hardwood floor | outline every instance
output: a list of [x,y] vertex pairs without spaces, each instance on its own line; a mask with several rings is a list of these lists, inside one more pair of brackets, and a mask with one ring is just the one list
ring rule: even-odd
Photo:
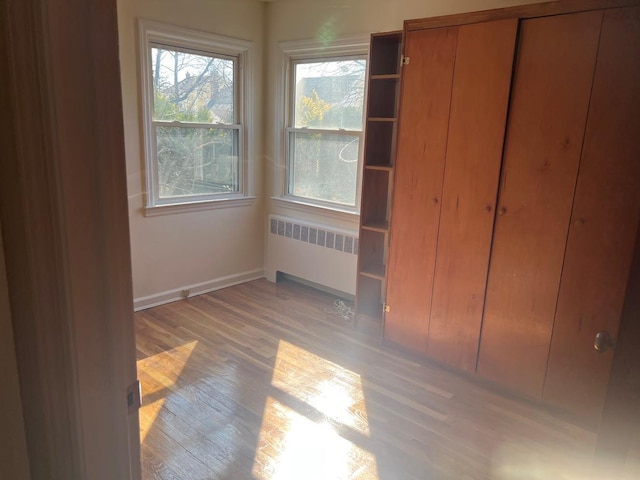
[[382,346],[375,337],[352,328],[351,323],[330,312],[335,298],[289,281],[274,284],[260,280],[136,313],[139,378],[143,387],[141,426],[144,479],[260,479],[381,479],[572,479],[591,478],[589,466],[596,436],[534,405],[504,396],[436,366],[412,360]]

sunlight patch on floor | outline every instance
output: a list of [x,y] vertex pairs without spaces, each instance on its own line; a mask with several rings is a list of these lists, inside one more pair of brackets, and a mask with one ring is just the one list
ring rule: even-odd
[[[148,377],[149,381],[142,380],[143,405],[140,410],[140,440],[142,444],[161,411],[168,393],[175,388],[176,383],[195,348],[198,342],[193,341],[177,347],[148,357],[137,362],[137,367],[140,377]],[[145,398],[164,390],[167,392],[162,397],[150,403],[145,403]],[[145,375],[140,375],[142,371]]]
[[362,383],[359,375],[297,346],[282,340],[279,344],[272,377],[272,386],[317,411],[321,418],[313,420],[280,401],[268,396],[266,400],[252,473],[257,480],[369,479],[378,480],[378,473],[375,455],[340,435],[335,429],[345,427],[354,432],[354,436],[370,437],[370,432]]
[[330,424],[323,422],[316,423],[301,415],[285,405],[268,396],[266,403],[252,473],[257,480],[276,480],[365,479],[378,480],[378,475],[375,455],[359,447],[337,434]]
[[368,437],[370,433],[365,401],[360,375],[285,341],[280,340],[272,378],[272,385],[286,393],[311,406],[336,422],[351,428]]

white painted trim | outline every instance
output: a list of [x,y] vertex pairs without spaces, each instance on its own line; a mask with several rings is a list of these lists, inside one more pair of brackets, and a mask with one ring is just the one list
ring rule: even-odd
[[330,43],[324,42],[318,39],[307,39],[279,42],[279,49],[291,59],[329,57],[333,55],[361,55],[364,53],[368,54],[370,39],[370,34],[360,34],[356,35],[343,36],[333,39]]
[[[147,209],[165,205],[174,205],[166,200],[160,201],[157,190],[156,149],[154,123],[152,117],[152,79],[150,73],[152,63],[148,46],[153,43],[176,47],[180,47],[214,55],[227,55],[237,59],[238,73],[237,77],[238,87],[237,98],[240,108],[237,123],[241,125],[239,132],[239,157],[240,195],[249,197],[255,192],[254,164],[256,160],[255,143],[254,139],[255,133],[253,99],[253,43],[249,41],[185,28],[144,19],[138,19],[139,72],[141,96],[141,105],[143,120],[143,146],[145,162],[146,202]],[[202,204],[203,198],[214,202],[220,199],[219,195],[213,194],[199,197],[192,202],[176,201],[182,207],[171,212],[194,210],[202,210],[201,206],[190,209],[186,208],[186,203]]]
[[[292,61],[303,59],[322,58],[355,55],[366,55],[368,64],[369,58],[370,35],[354,35],[339,37],[328,43],[315,39],[309,39],[279,42],[279,64],[275,94],[275,119],[273,132],[274,144],[274,167],[275,165],[273,184],[274,199],[286,201],[288,176],[287,153],[287,141],[286,128],[288,124],[288,101],[291,85],[290,65]],[[362,179],[362,157],[359,162],[360,166],[358,172],[355,214],[359,214],[360,202],[360,194]],[[322,210],[335,210],[335,209],[308,201],[298,203],[316,207],[312,209],[305,209],[309,213],[318,213]],[[364,111],[366,111],[367,90],[365,85],[365,98]]]
[[191,202],[167,204],[144,207],[144,216],[150,217],[166,215],[178,213],[191,212],[220,209],[235,207],[239,207],[252,205],[256,201],[256,196],[228,198],[219,199],[195,202]]
[[138,311],[157,306],[176,301],[185,298],[182,293],[185,289],[190,291],[188,297],[202,294],[265,277],[264,269],[258,269],[250,271],[226,276],[196,284],[185,286],[156,294],[134,299],[134,311]]
[[281,197],[272,197],[274,204],[280,208],[292,210],[298,212],[303,212],[322,219],[351,222],[358,227],[361,216],[356,212],[347,209],[343,210],[338,208],[308,203],[298,198],[287,196]]

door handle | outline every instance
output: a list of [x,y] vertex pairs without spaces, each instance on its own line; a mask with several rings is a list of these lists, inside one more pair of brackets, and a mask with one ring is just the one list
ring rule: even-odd
[[595,350],[601,353],[603,353],[611,349],[615,348],[615,341],[607,331],[600,331],[595,335],[594,346],[593,344]]

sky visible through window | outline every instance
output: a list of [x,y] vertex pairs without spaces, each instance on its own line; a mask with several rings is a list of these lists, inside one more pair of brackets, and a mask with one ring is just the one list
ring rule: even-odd
[[294,106],[292,127],[297,130],[289,132],[289,157],[290,165],[289,192],[296,196],[355,207],[356,203],[358,164],[360,153],[360,133],[363,127],[364,91],[366,67],[366,61],[363,57],[322,61],[298,62],[294,64]]
[[239,191],[238,129],[221,128],[220,125],[232,125],[236,123],[235,87],[234,83],[236,62],[232,59],[218,57],[208,54],[196,54],[169,47],[153,46],[151,50],[153,91],[153,119],[156,125],[155,129],[158,169],[159,197],[164,198],[231,193]]

